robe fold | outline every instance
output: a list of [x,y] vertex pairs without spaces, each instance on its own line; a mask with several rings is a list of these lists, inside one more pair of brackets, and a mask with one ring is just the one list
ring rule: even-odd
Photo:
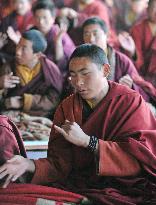
[[84,198],[84,196],[70,192],[65,191],[60,189],[43,186],[28,184],[17,184],[13,183],[8,186],[8,188],[4,189],[0,189],[0,204],[3,205],[22,205],[20,204],[27,205],[73,205],[80,204],[80,203]]
[[59,126],[63,124],[66,119],[73,122],[77,122],[85,133],[90,136],[95,135],[99,140],[99,151],[98,156],[85,148],[78,147],[65,140],[63,136],[57,132],[52,127],[48,150],[48,157],[44,159],[35,160],[36,171],[32,179],[31,183],[62,187],[63,186],[67,190],[83,194],[93,201],[93,205],[130,204],[154,204],[156,201],[156,151],[155,147],[156,141],[156,121],[142,97],[133,90],[113,82],[109,81],[110,88],[108,93],[100,103],[95,107],[93,111],[87,119],[83,120],[83,114],[84,102],[78,94],[71,95],[60,104],[55,114],[53,123]]
[[154,93],[150,90],[152,89],[146,89],[145,87],[146,83],[145,82],[140,76],[134,65],[130,59],[124,54],[116,50],[109,46],[107,48],[108,52],[107,55],[111,70],[110,74],[109,79],[115,81],[115,82],[119,82],[120,78],[128,74],[133,80],[133,82],[132,89],[133,89],[140,93],[145,100],[145,101],[150,102],[150,99],[153,98]]
[[18,130],[14,123],[7,117],[2,115],[0,115],[0,164],[1,166],[4,162],[12,157],[14,156],[12,155],[21,155],[25,157],[26,157],[26,152],[23,143],[21,135]]

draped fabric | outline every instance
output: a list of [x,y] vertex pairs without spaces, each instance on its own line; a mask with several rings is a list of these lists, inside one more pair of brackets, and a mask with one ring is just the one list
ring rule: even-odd
[[1,166],[4,162],[12,157],[14,156],[12,155],[18,155],[18,154],[23,156],[26,157],[26,153],[21,136],[21,135],[15,124],[7,117],[2,115],[0,115],[0,164]]
[[145,102],[139,94],[132,90],[113,82],[109,82],[110,86],[109,92],[105,98],[98,104],[94,110],[86,120],[82,122],[83,116],[83,101],[79,95],[73,95],[64,100],[57,109],[54,119],[54,124],[61,126],[66,119],[73,122],[76,121],[87,135],[93,135],[99,137],[99,154],[95,161],[95,154],[84,148],[78,147],[68,142],[58,133],[52,128],[50,140],[49,139],[48,155],[47,159],[40,159],[35,161],[36,171],[31,182],[36,184],[52,185],[57,184],[75,192],[81,193],[93,200],[95,204],[152,204],[155,199],[156,193],[156,151],[155,147],[156,141],[156,121]]
[[28,205],[41,205],[45,204],[54,205],[69,205],[80,204],[84,197],[81,195],[70,192],[64,191],[60,189],[43,186],[28,184],[11,184],[5,189],[0,189],[0,204],[15,205],[21,204]]

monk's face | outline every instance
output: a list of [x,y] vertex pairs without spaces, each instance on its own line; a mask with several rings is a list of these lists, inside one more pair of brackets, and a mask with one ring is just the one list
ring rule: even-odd
[[29,0],[13,0],[13,3],[12,4],[15,11],[20,15],[25,15],[29,10],[30,12],[31,6],[31,1]]
[[26,39],[22,38],[21,39],[19,43],[16,48],[16,60],[17,64],[21,65],[25,65],[26,66],[31,67],[32,63],[33,65],[34,60],[36,60],[37,54],[36,55],[33,51],[33,43],[30,41]]
[[[69,69],[71,78],[71,82],[74,87],[78,93],[82,96],[83,99],[90,100],[98,101],[101,97],[105,91],[105,85],[107,84],[107,80],[105,76],[107,76],[108,69],[108,65],[106,64],[102,66],[103,65],[98,65],[93,62],[92,61],[90,58],[86,57],[76,57],[71,60],[69,64]],[[106,65],[106,69],[105,67]]]
[[96,45],[100,47],[104,50],[106,50],[107,44],[107,36],[103,30],[102,29],[100,25],[96,24],[92,24],[85,26],[83,32],[83,39],[85,43],[90,43]]
[[149,5],[148,10],[148,15],[149,19],[152,23],[156,23],[156,1],[154,1]]
[[46,9],[39,9],[37,10],[36,10],[34,15],[35,19],[35,24],[38,29],[44,34],[46,34],[50,31],[52,26],[54,23],[55,19],[52,15],[50,10]]

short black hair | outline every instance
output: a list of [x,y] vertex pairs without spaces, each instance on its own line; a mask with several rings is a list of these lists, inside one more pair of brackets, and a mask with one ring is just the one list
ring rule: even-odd
[[149,8],[152,4],[152,3],[156,2],[156,0],[149,0],[148,5]]
[[43,9],[48,10],[52,13],[50,14],[55,17],[56,15],[56,9],[55,5],[52,1],[48,0],[38,0],[34,5],[32,9],[32,10],[34,14],[37,10]]
[[44,36],[40,31],[33,29],[26,31],[23,33],[22,32],[22,36],[23,38],[28,40],[32,42],[33,44],[33,51],[34,53],[43,52],[46,50],[47,46],[47,42]]
[[82,27],[83,32],[84,30],[84,28],[89,25],[94,24],[95,24],[99,25],[106,35],[108,32],[108,28],[106,24],[103,20],[98,17],[91,17],[87,19],[86,20],[83,24]]
[[83,44],[79,46],[74,50],[74,51],[71,56],[69,60],[69,64],[70,62],[73,58],[77,58],[86,57],[90,58],[92,62],[96,64],[101,66],[105,64],[109,64],[108,61],[107,57],[103,49],[95,45],[91,44]]

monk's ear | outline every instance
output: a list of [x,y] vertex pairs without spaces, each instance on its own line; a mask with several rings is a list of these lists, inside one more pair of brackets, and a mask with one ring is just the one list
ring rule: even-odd
[[103,71],[104,77],[108,77],[108,76],[110,73],[110,65],[108,64],[104,64],[103,67]]

